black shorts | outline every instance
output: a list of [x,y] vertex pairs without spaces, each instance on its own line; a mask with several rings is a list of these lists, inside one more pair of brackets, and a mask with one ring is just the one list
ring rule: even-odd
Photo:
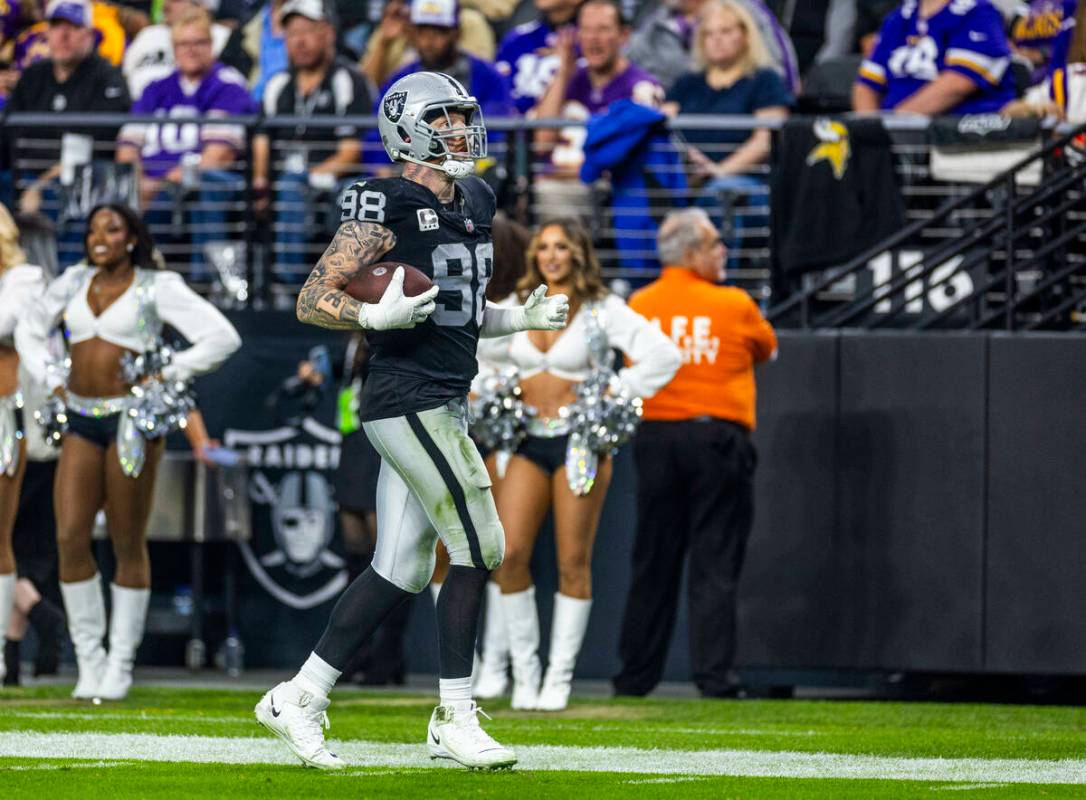
[[364,432],[358,431],[344,437],[342,441],[339,465],[333,481],[337,502],[341,511],[360,513],[376,510],[377,483],[381,462],[380,457]]
[[120,413],[98,418],[86,416],[70,411],[68,415],[68,433],[76,435],[104,449],[108,449],[109,445],[115,442],[119,425]]
[[56,581],[57,561],[56,528],[53,499],[53,488],[57,464],[56,460],[40,462],[28,460],[19,498],[17,513],[13,530],[12,542],[18,576],[30,579],[42,594]]
[[515,452],[515,455],[525,458],[537,466],[548,475],[552,474],[565,465],[566,453],[569,434],[560,436],[547,438],[528,435],[522,442]]

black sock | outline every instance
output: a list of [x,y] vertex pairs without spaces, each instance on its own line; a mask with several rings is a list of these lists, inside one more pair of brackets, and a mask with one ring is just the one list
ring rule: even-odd
[[400,604],[406,601],[412,594],[399,588],[379,575],[370,567],[348,586],[334,607],[325,631],[314,649],[314,653],[337,670],[344,671],[361,646],[388,614]]
[[38,647],[34,667],[34,677],[56,674],[58,670],[60,635],[64,625],[64,616],[60,608],[47,598],[42,597],[30,610],[26,616],[38,635]]
[[5,639],[4,654],[3,654],[6,673],[3,682],[3,686],[16,686],[20,685],[20,651],[21,641],[15,640]]
[[439,636],[440,677],[444,679],[471,677],[482,600],[489,575],[488,570],[471,567],[452,565],[443,585],[436,607]]

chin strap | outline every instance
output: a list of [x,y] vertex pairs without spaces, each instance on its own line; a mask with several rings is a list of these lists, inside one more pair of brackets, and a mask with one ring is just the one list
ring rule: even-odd
[[470,160],[463,160],[447,157],[442,163],[437,164],[422,160],[406,154],[399,153],[399,159],[443,172],[453,180],[463,179],[475,173],[475,162]]

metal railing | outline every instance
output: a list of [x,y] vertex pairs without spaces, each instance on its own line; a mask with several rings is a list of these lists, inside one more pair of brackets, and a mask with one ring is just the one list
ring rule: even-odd
[[[229,304],[288,304],[338,224],[336,191],[347,181],[381,174],[392,169],[375,136],[376,117],[246,117],[232,117],[230,122],[244,128],[247,146],[223,171],[229,179],[213,185],[197,170],[189,170],[182,182],[154,195],[144,209],[168,266],[185,274],[197,288]],[[592,230],[606,278],[642,282],[656,275],[654,226],[669,209],[694,203],[704,205],[721,227],[729,244],[729,280],[749,291],[783,320],[800,305],[800,324],[826,324],[822,286],[783,306],[772,296],[768,164],[750,171],[748,188],[743,193],[717,193],[699,181],[678,137],[655,145],[655,152],[675,155],[671,170],[682,175],[681,189],[642,188],[627,191],[624,203],[615,203],[615,189],[604,179],[585,187],[572,168],[563,173],[549,148],[536,144],[535,130],[549,129],[584,138],[583,124],[560,120],[489,119],[492,158],[484,175],[498,191],[500,205],[511,218],[531,225],[553,215],[581,216]],[[906,203],[913,248],[958,241],[971,224],[988,224],[999,211],[990,204],[974,202],[986,192],[932,179],[923,120],[889,119],[896,173]],[[82,171],[75,181],[46,198],[42,209],[58,221],[59,264],[66,266],[82,257],[82,213],[93,201],[128,188],[128,200],[137,190],[123,168]],[[16,192],[50,160],[20,158],[22,152],[48,147],[50,141],[34,141],[36,131],[56,129],[63,115],[19,113],[5,120],[14,154],[12,169]],[[735,148],[740,135],[758,128],[779,129],[780,121],[738,116],[680,116],[670,122],[673,131],[709,130],[733,133],[702,147],[717,162]],[[336,144],[334,128],[356,127],[363,148],[357,173],[316,181],[309,175],[310,153]],[[163,124],[163,118],[122,115],[77,115],[67,127],[98,131],[92,158],[99,167],[114,161],[114,132],[126,123]],[[257,135],[269,138],[271,182],[266,198],[253,191],[252,144]],[[884,272],[916,267],[914,255],[891,250],[888,262],[875,265]],[[880,309],[897,294],[915,292],[914,282],[900,281],[877,297]],[[642,227],[629,226],[629,215],[641,215]],[[182,126],[200,123],[200,119],[170,120]],[[872,269],[863,264],[841,275]]]
[[[803,289],[772,307],[767,314],[775,324],[813,329],[850,327],[863,328],[893,327],[926,330],[942,328],[1024,330],[1082,328],[1086,302],[1086,195],[1083,191],[1086,160],[1065,157],[1071,143],[1086,130],[1085,126],[1064,133],[984,184],[949,199],[905,228],[840,266],[810,277]],[[1045,177],[1036,188],[1021,185],[1022,173],[1041,164]]]

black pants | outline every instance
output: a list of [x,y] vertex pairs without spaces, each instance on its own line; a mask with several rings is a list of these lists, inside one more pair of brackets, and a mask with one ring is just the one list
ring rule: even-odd
[[688,583],[690,653],[695,684],[706,695],[724,695],[731,689],[728,676],[735,650],[737,585],[753,520],[753,478],[757,457],[745,427],[723,420],[707,419],[698,421],[643,422],[635,441],[635,455],[638,472],[638,524],[633,554],[632,577],[620,639],[621,672],[613,679],[616,693],[642,695],[652,690],[661,678],[677,610],[679,589],[685,556],[690,551]]

